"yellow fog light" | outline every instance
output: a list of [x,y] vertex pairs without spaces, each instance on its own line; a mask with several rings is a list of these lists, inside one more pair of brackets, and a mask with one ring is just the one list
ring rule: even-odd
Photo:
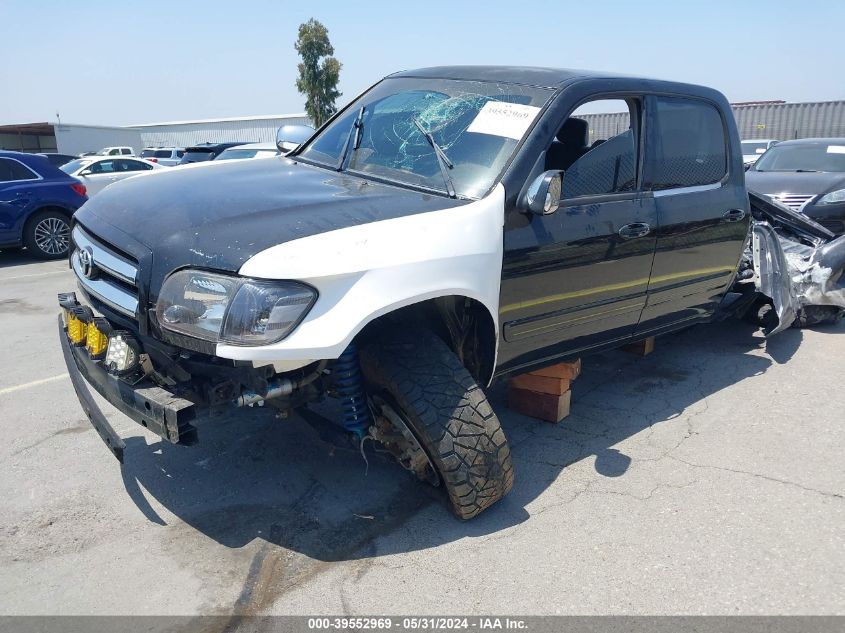
[[100,357],[105,354],[108,346],[108,332],[112,329],[107,320],[103,318],[95,318],[87,325],[86,338],[86,348],[90,356],[95,359]]
[[93,319],[93,312],[86,306],[77,306],[72,308],[68,311],[67,326],[68,337],[74,345],[84,345],[86,341],[88,323]]
[[80,304],[76,299],[76,292],[59,292],[59,306],[62,310],[62,322],[66,328],[69,317],[71,309],[76,307]]

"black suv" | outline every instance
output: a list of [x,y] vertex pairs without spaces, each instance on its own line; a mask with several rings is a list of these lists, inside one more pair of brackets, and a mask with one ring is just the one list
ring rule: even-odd
[[182,158],[178,164],[181,165],[212,160],[224,150],[235,146],[244,144],[244,142],[227,142],[225,143],[205,143],[187,147]]

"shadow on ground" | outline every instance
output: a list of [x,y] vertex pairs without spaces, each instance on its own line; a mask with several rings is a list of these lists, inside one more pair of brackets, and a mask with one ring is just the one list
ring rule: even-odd
[[[683,424],[677,419],[688,407],[730,385],[765,372],[772,362],[786,362],[800,344],[801,332],[793,329],[766,343],[752,326],[730,320],[659,339],[655,353],[643,358],[617,351],[586,357],[581,378],[574,383],[572,413],[563,424],[553,425],[508,412],[501,385],[491,391],[491,398],[511,442],[516,474],[514,489],[502,503],[466,524],[451,517],[439,492],[424,485],[368,447],[368,467],[355,447],[340,447],[325,441],[299,416],[277,421],[269,409],[247,410],[201,426],[199,445],[183,448],[160,442],[148,446],[146,437],[128,437],[123,477],[128,494],[151,522],[166,523],[146,500],[150,495],[185,523],[226,547],[239,548],[256,538],[322,562],[374,556],[370,543],[433,503],[441,507],[425,516],[435,524],[425,526],[410,547],[421,550],[461,538],[493,533],[528,519],[527,505],[543,493],[567,465],[592,457],[599,477],[624,477],[631,459],[613,446],[654,425]],[[765,346],[771,359],[751,352]]]
[[12,247],[0,250],[0,269],[4,268],[36,263],[44,260],[37,259],[29,255],[26,249],[22,248],[10,248]]

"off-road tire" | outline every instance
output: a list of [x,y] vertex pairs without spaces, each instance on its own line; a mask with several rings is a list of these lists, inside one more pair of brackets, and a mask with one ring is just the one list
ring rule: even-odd
[[[67,257],[70,241],[70,220],[68,215],[56,210],[43,210],[32,215],[28,220],[24,228],[23,241],[29,255],[42,259],[58,259]],[[63,226],[64,244],[64,249],[51,252],[42,247],[45,237],[45,231],[52,227]]]
[[845,315],[845,310],[836,306],[804,306],[798,310],[797,316],[793,322],[792,327],[799,328],[811,327],[815,325],[834,324],[840,321]]
[[471,519],[507,494],[513,485],[513,471],[509,447],[499,422],[483,391],[457,357],[444,342],[431,332],[420,328],[388,332],[361,349],[360,360],[368,391],[372,394],[386,392],[396,404],[437,471],[448,495],[452,510],[460,520]]

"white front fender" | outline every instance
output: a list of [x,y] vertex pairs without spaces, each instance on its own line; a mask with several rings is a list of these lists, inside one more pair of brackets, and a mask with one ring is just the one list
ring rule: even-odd
[[504,189],[500,183],[487,197],[458,207],[365,224],[306,237],[266,249],[249,259],[238,272],[242,275],[255,278],[302,281],[316,288],[319,293],[318,300],[301,324],[285,339],[272,345],[253,347],[218,344],[216,354],[220,357],[266,364],[272,363],[291,368],[317,359],[337,359],[359,331],[372,320],[400,308],[433,298],[453,295],[466,296],[485,305],[497,329],[502,260],[504,211]]

